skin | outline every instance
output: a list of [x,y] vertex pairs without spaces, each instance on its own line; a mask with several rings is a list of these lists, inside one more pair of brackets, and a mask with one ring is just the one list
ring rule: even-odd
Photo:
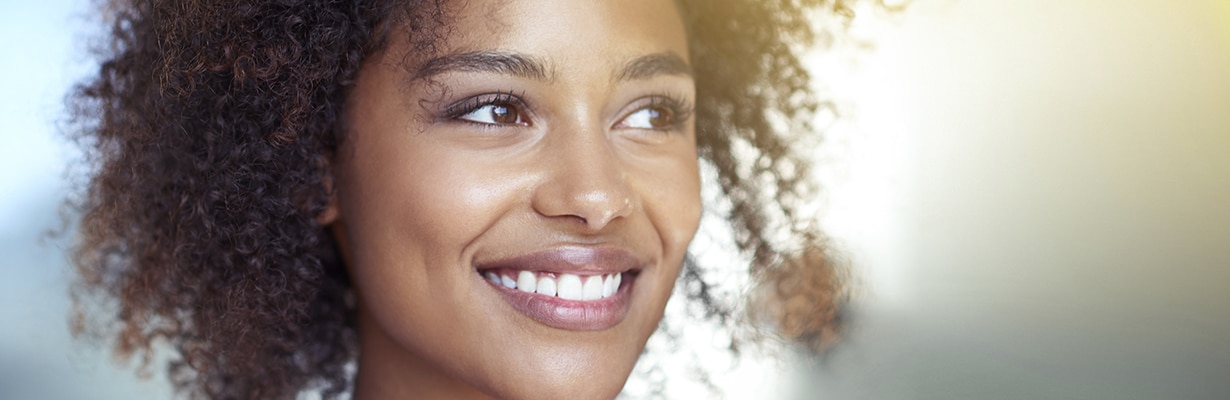
[[[686,68],[687,38],[677,8],[668,0],[577,1],[573,0],[474,1],[450,8],[449,35],[436,54],[415,54],[404,39],[366,62],[348,99],[344,139],[333,164],[336,197],[321,219],[332,225],[358,294],[360,349],[355,399],[466,398],[548,399],[609,399],[617,396],[651,333],[655,330],[701,215],[694,123],[687,112],[695,101],[694,81],[684,68],[629,69],[637,60],[674,58]],[[631,255],[644,264],[631,289],[627,315],[612,327],[593,331],[551,327],[516,310],[475,270],[478,264],[564,246],[616,249]],[[474,62],[448,63],[439,59],[475,53],[519,56],[541,70],[532,73],[473,67]],[[502,103],[452,111],[495,98],[508,100],[510,93],[525,104]],[[647,118],[674,112],[678,120]],[[666,97],[674,100],[678,110],[663,106]]]

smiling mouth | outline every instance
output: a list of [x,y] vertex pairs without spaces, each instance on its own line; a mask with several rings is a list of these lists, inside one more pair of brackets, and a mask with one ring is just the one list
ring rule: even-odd
[[513,309],[542,324],[559,329],[589,331],[610,329],[624,320],[630,308],[633,287],[643,264],[630,253],[621,249],[566,246],[499,261],[477,265],[477,272]]

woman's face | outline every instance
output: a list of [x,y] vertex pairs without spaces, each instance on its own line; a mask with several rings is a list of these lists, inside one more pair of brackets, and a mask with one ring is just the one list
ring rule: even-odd
[[424,55],[395,33],[389,49],[367,61],[348,100],[344,142],[334,162],[336,202],[323,218],[333,225],[359,296],[361,351],[356,395],[365,398],[469,398],[483,394],[505,398],[612,398],[618,393],[649,336],[655,330],[700,216],[699,183],[692,108],[695,94],[683,24],[672,0],[579,1],[575,0],[473,0],[448,8],[443,45]]

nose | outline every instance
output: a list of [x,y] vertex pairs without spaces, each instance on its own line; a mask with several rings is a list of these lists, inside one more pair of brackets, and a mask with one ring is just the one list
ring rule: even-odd
[[581,223],[584,228],[592,232],[600,231],[614,221],[630,216],[638,203],[627,182],[627,174],[620,160],[602,130],[586,129],[554,134],[540,161],[549,170],[548,177],[535,189],[532,205],[539,214],[547,217],[574,219]]

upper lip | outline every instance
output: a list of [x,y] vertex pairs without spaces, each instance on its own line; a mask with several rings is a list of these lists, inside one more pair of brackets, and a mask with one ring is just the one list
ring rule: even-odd
[[628,250],[615,247],[597,247],[568,245],[502,259],[476,264],[478,270],[501,269],[512,269],[539,272],[572,273],[582,275],[620,273],[640,269],[643,263]]

